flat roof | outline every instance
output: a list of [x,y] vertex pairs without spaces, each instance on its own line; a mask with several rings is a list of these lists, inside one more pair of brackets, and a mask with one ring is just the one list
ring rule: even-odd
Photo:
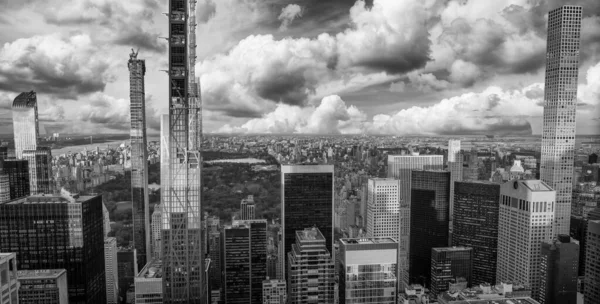
[[540,180],[519,180],[518,182],[522,184],[534,192],[543,191],[554,191],[551,187],[544,182]]
[[440,247],[432,248],[432,250],[434,250],[438,252],[452,252],[457,251],[472,250],[472,248],[470,247],[458,246],[460,247],[454,246],[452,247]]
[[57,278],[66,273],[66,269],[44,269],[42,270],[18,270],[17,273],[18,279],[30,279],[51,278]]
[[0,253],[0,260],[1,260],[13,257],[16,258],[16,253]]
[[386,237],[382,237],[380,238],[344,238],[340,239],[340,242],[344,244],[382,244],[393,243],[397,243],[397,242],[394,238]]
[[332,165],[282,165],[281,168],[281,173],[289,174],[292,173],[332,173],[333,175],[334,170],[334,166]]
[[144,267],[136,277],[137,278],[149,278],[147,279],[156,278],[162,278],[163,269],[162,266],[162,260],[158,259],[156,259],[147,263]]
[[305,240],[325,240],[324,236],[323,235],[318,228],[306,228],[308,229],[300,230],[296,231],[296,235],[298,239],[302,241]]
[[46,203],[50,204],[51,203],[59,204],[62,203],[82,203],[98,196],[78,196],[72,197],[72,200],[62,196],[58,195],[41,195],[32,195],[27,197],[15,199],[10,201],[5,202],[0,204],[15,205],[35,204]]

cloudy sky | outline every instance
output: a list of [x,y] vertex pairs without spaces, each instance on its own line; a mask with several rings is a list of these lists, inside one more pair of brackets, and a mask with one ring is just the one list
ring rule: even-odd
[[[197,63],[196,72],[201,78],[205,132],[236,133],[360,133],[401,135],[412,134],[539,134],[541,130],[547,11],[564,3],[583,5],[584,10],[577,119],[578,134],[600,134],[600,1],[596,0],[368,0],[198,0]],[[151,133],[159,132],[159,114],[168,113],[167,45],[163,37],[168,36],[167,0],[0,0],[0,133],[12,133],[10,104],[18,92],[34,90],[38,93],[40,119],[47,132],[88,133],[126,133],[129,125],[129,86],[127,64],[131,48],[140,49],[138,57],[146,60],[146,94],[148,127]]]

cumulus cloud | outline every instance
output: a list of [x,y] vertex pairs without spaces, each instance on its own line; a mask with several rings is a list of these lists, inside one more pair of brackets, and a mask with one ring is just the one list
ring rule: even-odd
[[285,31],[297,17],[302,17],[302,7],[296,4],[290,4],[288,5],[282,9],[281,13],[278,18],[281,22],[281,24],[279,30],[281,31]]
[[88,97],[86,101],[79,110],[77,120],[103,126],[108,129],[119,130],[127,129],[130,123],[129,100],[117,98],[101,93],[94,93]]
[[37,36],[19,39],[11,43],[6,43],[0,50],[0,90],[18,92],[34,90],[40,92],[53,94],[66,98],[74,98],[79,94],[101,91],[105,88],[106,84],[113,79],[109,68],[111,64],[108,58],[102,55],[101,50],[94,45],[88,35],[80,34],[68,37],[64,37],[58,34],[46,36]]

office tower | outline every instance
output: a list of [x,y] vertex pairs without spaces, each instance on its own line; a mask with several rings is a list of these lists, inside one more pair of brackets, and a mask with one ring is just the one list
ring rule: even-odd
[[123,299],[127,299],[127,292],[132,284],[134,284],[135,277],[138,273],[137,262],[137,255],[134,248],[133,250],[123,248],[117,251],[117,258],[118,278],[119,296],[123,298]]
[[279,264],[279,260],[276,254],[269,254],[267,257],[267,277],[274,279],[280,279],[277,275],[277,265]]
[[366,238],[362,239],[341,239],[339,257],[340,261],[339,270],[339,302],[348,304],[357,303],[371,303],[392,304],[396,304],[397,269],[397,252],[398,248],[396,239],[391,238]]
[[400,181],[400,189],[399,193],[400,197],[400,235],[398,239],[399,245],[398,258],[399,278],[399,289],[401,290],[408,286],[409,282],[409,265],[408,261],[409,257],[410,241],[411,181],[411,176],[412,170],[439,170],[443,169],[443,155],[419,155],[415,153],[414,155],[388,155],[388,177],[396,179]]
[[12,106],[13,127],[15,147],[15,155],[17,159],[21,159],[23,155],[23,150],[35,150],[37,147],[37,142],[39,135],[38,116],[37,99],[35,91],[25,92],[18,95],[14,100]]
[[217,217],[208,217],[207,222],[208,251],[209,256],[211,260],[211,266],[209,270],[209,281],[211,290],[220,290],[221,286],[221,267],[222,263],[221,259],[222,255],[221,246],[221,240],[220,219]]
[[413,170],[411,176],[411,194],[410,221],[411,225],[410,229],[411,233],[410,238],[410,250],[409,254],[410,264],[409,274],[411,283],[415,283],[422,284],[427,287],[430,286],[431,264],[431,249],[435,247],[447,247],[448,243],[449,231],[448,227],[450,172],[439,170]]
[[447,168],[450,173],[450,183],[449,212],[449,218],[450,244],[452,237],[453,232],[454,208],[454,201],[455,181],[462,181],[463,169],[463,163],[461,151],[461,144],[460,140],[449,140],[448,145],[448,157]]
[[466,181],[464,182],[455,182],[454,205],[455,216],[453,226],[452,246],[461,246],[473,248],[473,261],[472,282],[473,286],[485,283],[492,284],[496,284],[496,276],[498,233],[498,224],[500,189],[500,185],[494,183],[482,181]]
[[148,160],[146,130],[145,105],[145,89],[144,85],[145,67],[145,61],[137,58],[138,53],[132,51],[128,64],[130,84],[130,104],[131,126],[130,136],[131,142],[131,187],[133,230],[133,240],[137,255],[138,269],[142,269],[151,258],[149,210],[148,185]]
[[8,146],[0,146],[0,158],[1,160],[5,160],[8,159],[9,152],[8,150]]
[[4,160],[0,159],[0,203],[2,203],[6,202],[10,200],[10,181],[9,176],[8,174],[4,172],[3,167],[3,161]]
[[531,286],[533,294],[537,295],[539,291],[540,280],[539,276],[541,257],[541,242],[552,240],[556,192],[545,182],[538,180],[517,180],[507,182],[501,185],[500,196],[500,205],[498,231],[498,249],[496,282],[517,282]]
[[287,292],[286,283],[284,280],[274,279],[268,279],[263,282],[263,297],[262,304],[287,304]]
[[432,248],[431,255],[431,293],[436,299],[439,294],[449,290],[449,287],[452,283],[463,279],[467,286],[471,286],[472,282],[473,249],[469,247],[441,247],[439,248]]
[[45,270],[21,270],[17,272],[19,284],[19,304],[69,304],[67,274],[65,269],[47,269]]
[[367,235],[370,237],[391,237],[395,239],[399,238],[399,233],[400,229],[398,225],[399,223],[399,195],[400,181],[393,179],[374,178],[368,180],[367,211]]
[[282,193],[281,218],[281,224],[283,237],[281,245],[283,249],[282,268],[284,272],[284,278],[287,278],[288,260],[285,256],[291,251],[296,239],[296,231],[300,231],[306,228],[315,227],[319,228],[325,239],[325,244],[328,252],[333,253],[333,239],[334,179],[334,165],[303,165],[291,166],[281,165],[281,189]]
[[249,220],[247,221],[236,221],[230,226],[224,227],[222,236],[223,248],[223,278],[224,299],[226,303],[262,303],[262,283],[266,278],[266,259],[267,255],[266,250],[267,224],[266,220]]
[[578,275],[579,245],[571,240],[570,236],[566,235],[558,235],[558,239],[553,241],[542,241],[540,271],[540,293],[537,297],[541,304],[577,304],[577,287]]
[[162,274],[162,263],[160,259],[156,259],[148,262],[147,264],[134,279],[135,289],[135,304],[139,304],[162,303],[163,297]]
[[297,304],[301,304],[334,303],[335,267],[334,262],[326,245],[326,239],[318,228],[314,227],[296,231],[296,242],[292,245],[292,249],[287,255],[288,263],[287,278],[288,292],[288,301]]
[[584,303],[600,303],[600,220],[590,220],[588,223],[586,242],[585,278]]
[[117,251],[117,242],[115,237],[106,237],[104,240],[105,271],[106,283],[106,303],[111,304],[115,304],[119,303],[119,289]]
[[540,173],[541,179],[556,191],[556,205],[554,234],[568,234],[571,209],[573,168],[575,147],[577,90],[582,7],[566,5],[548,12],[548,26],[545,86],[541,163]]
[[111,232],[110,219],[110,214],[105,204],[103,202],[102,206],[103,214],[103,228],[104,238],[107,238],[109,233]]
[[5,160],[1,165],[3,165],[3,172],[8,175],[9,180],[10,196],[11,200],[28,196],[30,195],[29,168],[27,160]]
[[16,257],[15,253],[0,253],[0,304],[18,304],[18,292],[19,286],[17,278],[17,270]]
[[161,232],[160,227],[162,215],[162,205],[156,204],[154,208],[151,219],[151,231],[152,247],[151,245],[152,251],[152,255],[154,259],[160,259],[161,247]]
[[52,162],[51,149],[47,147],[38,147],[34,150],[22,150],[22,158],[28,161],[30,191],[32,195],[41,194],[52,194],[54,190],[52,179]]
[[69,303],[73,304],[84,303],[106,303],[106,295],[103,226],[102,211],[102,196],[84,196],[74,195],[63,190],[60,196],[31,196],[0,204],[0,252],[15,252],[17,257],[18,270],[66,269],[69,288]]
[[202,233],[201,180],[201,144],[202,140],[201,105],[199,82],[195,76],[195,31],[196,1],[180,0],[169,0],[169,80],[168,84],[169,100],[169,129],[168,139],[162,141],[168,143],[168,168],[161,174],[166,174],[169,181],[166,186],[162,213],[163,279],[164,304],[179,303],[201,303],[206,297],[205,285],[202,280],[205,273]]
[[249,195],[246,199],[242,199],[240,205],[240,212],[241,214],[240,219],[243,220],[251,220],[255,219],[255,205],[253,195]]

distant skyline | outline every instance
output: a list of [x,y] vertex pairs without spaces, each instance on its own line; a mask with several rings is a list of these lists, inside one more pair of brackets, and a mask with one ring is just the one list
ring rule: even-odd
[[[583,5],[577,120],[577,135],[600,135],[600,2],[596,0],[501,0],[497,1],[389,0],[356,1],[352,0],[198,0],[197,55],[196,74],[201,77],[205,133],[337,133],[406,135],[541,134],[547,11],[564,4]],[[130,125],[127,59],[132,48],[140,48],[139,58],[147,61],[146,83],[147,119],[149,135],[158,135],[161,114],[166,113],[168,104],[167,79],[167,47],[165,39],[168,33],[166,0],[134,0],[22,1],[0,0],[0,111],[0,134],[12,134],[11,103],[18,93],[33,90],[37,92],[41,131],[65,133],[127,133]]]

